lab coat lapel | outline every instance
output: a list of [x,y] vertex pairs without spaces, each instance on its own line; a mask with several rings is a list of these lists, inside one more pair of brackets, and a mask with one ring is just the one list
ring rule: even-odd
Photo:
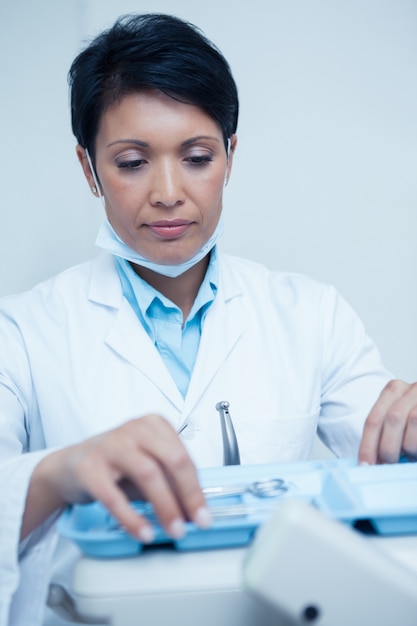
[[[106,258],[102,256],[97,259],[96,267],[101,266],[101,271],[93,270],[89,294],[89,298],[101,304],[115,308],[114,315],[114,321],[105,337],[105,343],[125,360],[129,362],[147,378],[181,411],[183,406],[183,398],[169,373],[162,359],[142,325],[138,320],[132,308],[123,296],[118,275],[112,259],[110,266],[107,259],[107,272],[103,272],[103,264],[106,263]],[[102,280],[104,275],[107,280]]]
[[106,338],[106,343],[123,358],[128,361],[146,377],[180,409],[183,404],[183,400],[160,355],[130,306],[125,299],[117,314],[114,322]]
[[218,294],[208,312],[205,321],[197,358],[185,402],[184,413],[189,414],[198,402],[210,383],[236,346],[243,332],[242,303],[242,294],[240,289],[232,279],[229,268],[221,263],[221,269]]

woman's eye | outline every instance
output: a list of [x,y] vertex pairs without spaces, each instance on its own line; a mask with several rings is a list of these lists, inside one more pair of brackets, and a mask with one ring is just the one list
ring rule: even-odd
[[142,166],[145,162],[143,159],[130,159],[132,160],[125,161],[121,161],[117,163],[117,167],[120,169],[136,169]]
[[212,161],[213,159],[211,155],[195,155],[187,157],[186,161],[187,161],[193,165],[205,165]]

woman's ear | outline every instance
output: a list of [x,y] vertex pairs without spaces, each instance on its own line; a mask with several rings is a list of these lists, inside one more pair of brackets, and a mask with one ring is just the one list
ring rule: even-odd
[[93,194],[98,197],[100,195],[95,182],[94,177],[87,154],[85,148],[78,144],[77,143],[76,150],[77,157],[81,165],[84,174],[90,188]]

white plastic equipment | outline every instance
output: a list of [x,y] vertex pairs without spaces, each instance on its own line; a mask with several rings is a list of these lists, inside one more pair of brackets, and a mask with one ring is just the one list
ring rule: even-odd
[[326,516],[311,505],[300,500],[286,500],[279,505],[273,515],[259,531],[247,554],[243,568],[245,585],[258,597],[263,599],[269,607],[275,607],[277,614],[291,620],[291,624],[322,626],[344,626],[376,624],[380,626],[417,626],[417,567],[416,538],[404,536],[376,540],[362,535],[357,531]]

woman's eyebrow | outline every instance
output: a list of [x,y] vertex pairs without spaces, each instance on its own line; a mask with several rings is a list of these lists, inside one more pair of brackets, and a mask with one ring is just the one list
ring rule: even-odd
[[186,146],[197,142],[201,140],[208,140],[215,141],[219,144],[219,140],[216,136],[204,135],[199,135],[186,140],[182,142],[181,146]]
[[144,147],[149,147],[149,143],[135,139],[118,139],[108,144],[107,147],[111,147],[112,146],[120,143],[125,144],[125,143],[139,145],[137,146]]

